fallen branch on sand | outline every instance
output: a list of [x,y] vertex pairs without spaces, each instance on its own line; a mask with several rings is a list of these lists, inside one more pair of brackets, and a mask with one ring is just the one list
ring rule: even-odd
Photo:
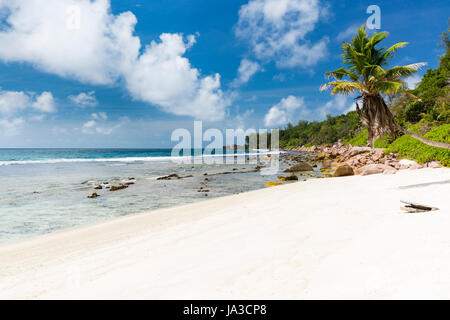
[[401,207],[401,209],[409,213],[417,213],[433,211],[440,210],[437,208],[428,206],[410,202],[406,201],[400,200],[402,203],[407,204],[403,207]]

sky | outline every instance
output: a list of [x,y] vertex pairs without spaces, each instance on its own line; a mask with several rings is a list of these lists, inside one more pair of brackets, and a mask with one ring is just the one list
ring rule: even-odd
[[381,31],[389,31],[389,37],[384,40],[386,47],[403,40],[410,43],[399,51],[392,65],[426,62],[427,66],[407,81],[412,88],[429,68],[437,68],[443,49],[438,45],[440,34],[447,29],[450,5],[449,1],[374,1],[270,0],[165,0],[0,0],[0,148],[54,147],[111,148],[163,148],[175,146],[170,134],[177,128],[192,130],[194,120],[203,120],[203,128],[234,129],[278,128],[300,120],[321,121],[327,116],[345,113],[354,107],[352,97],[330,96],[330,92],[319,92],[319,86],[326,81],[325,72],[341,67],[340,47],[343,41],[350,41],[357,28],[365,23],[372,14],[366,11],[371,4],[380,7]]

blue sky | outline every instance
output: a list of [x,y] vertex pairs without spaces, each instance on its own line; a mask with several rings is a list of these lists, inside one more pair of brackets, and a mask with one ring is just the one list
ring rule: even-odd
[[[376,1],[264,0],[236,1],[173,0],[169,1],[101,0],[0,0],[0,147],[170,147],[174,145],[170,140],[171,132],[177,128],[192,128],[194,119],[204,120],[204,128],[267,128],[283,126],[289,121],[296,123],[299,119],[322,120],[328,114],[342,114],[352,107],[352,98],[331,97],[328,92],[319,92],[319,86],[325,81],[324,72],[340,67],[340,43],[349,40],[356,27],[364,24],[369,15],[365,11],[370,4],[378,5],[381,10],[381,29],[390,32],[386,45],[401,41],[410,42],[407,47],[400,50],[394,64],[428,62],[427,68],[435,68],[442,50],[438,45],[440,34],[446,30],[450,6],[448,1]],[[418,80],[424,69],[411,83]]]

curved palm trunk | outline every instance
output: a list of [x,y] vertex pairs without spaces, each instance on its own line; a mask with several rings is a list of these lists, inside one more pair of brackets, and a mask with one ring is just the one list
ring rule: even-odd
[[389,133],[393,138],[396,134],[396,129],[430,146],[450,149],[450,144],[447,143],[429,140],[413,133],[403,128],[395,122],[394,118],[381,95],[376,94],[374,95],[363,95],[363,107],[360,109],[357,102],[356,105],[358,114],[368,129],[368,141],[367,145],[372,148],[374,147],[374,143],[377,138]]
[[442,142],[429,140],[419,135],[413,133],[403,128],[399,125],[396,122],[396,128],[400,131],[407,135],[408,135],[420,141],[425,144],[435,147],[450,149],[450,144]]

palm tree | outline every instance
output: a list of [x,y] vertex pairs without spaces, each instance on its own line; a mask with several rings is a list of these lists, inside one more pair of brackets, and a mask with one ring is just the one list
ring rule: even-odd
[[[386,68],[398,49],[403,47],[408,43],[404,42],[397,43],[389,48],[376,48],[376,45],[388,36],[387,32],[375,33],[369,38],[365,31],[365,26],[361,26],[351,43],[344,42],[342,48],[343,63],[347,66],[325,73],[328,77],[333,76],[335,80],[324,84],[320,87],[321,91],[331,89],[331,95],[340,94],[349,95],[355,93],[360,94],[356,99],[356,109],[359,116],[368,129],[368,145],[373,148],[374,142],[378,137],[388,134],[394,137],[397,130],[415,138],[428,145],[450,149],[450,144],[429,140],[412,133],[398,125],[384,100],[383,96],[398,96],[405,95],[417,100],[420,100],[409,92],[403,79],[417,72],[426,63],[419,63],[403,66],[396,66],[390,69]],[[362,109],[360,109],[358,102],[362,98]]]

